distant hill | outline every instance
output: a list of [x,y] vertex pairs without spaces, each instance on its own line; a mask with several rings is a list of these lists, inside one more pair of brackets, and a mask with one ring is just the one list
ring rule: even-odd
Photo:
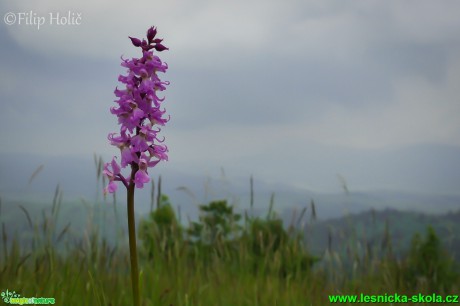
[[[338,218],[322,221],[309,220],[301,226],[304,232],[306,242],[311,252],[317,255],[323,255],[326,250],[347,256],[354,252],[361,257],[366,253],[371,253],[375,256],[380,256],[391,246],[395,256],[402,256],[408,251],[413,235],[418,233],[424,236],[428,225],[432,226],[445,247],[460,264],[460,209],[440,215],[430,215],[418,212],[402,211],[388,208],[380,211],[371,210]],[[284,218],[285,224],[289,224],[289,220]],[[306,220],[310,218],[307,213]]]

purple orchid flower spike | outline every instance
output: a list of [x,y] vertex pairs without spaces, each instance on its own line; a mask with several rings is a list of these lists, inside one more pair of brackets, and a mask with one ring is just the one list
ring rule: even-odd
[[[109,185],[104,189],[105,193],[112,193],[117,190],[116,183],[120,181],[127,187],[132,183],[138,188],[142,188],[144,184],[149,182],[148,172],[147,168],[157,164],[162,160],[167,160],[168,149],[157,136],[161,129],[156,126],[164,126],[170,119],[165,117],[165,110],[160,107],[165,98],[159,98],[158,93],[166,89],[169,82],[161,81],[157,72],[165,72],[169,66],[154,54],[154,50],[159,52],[169,49],[162,44],[163,39],[155,38],[158,30],[154,27],[150,27],[147,31],[147,40],[129,37],[133,45],[142,49],[142,58],[122,59],[122,66],[127,68],[127,73],[118,77],[119,82],[125,85],[125,89],[115,89],[117,107],[111,107],[110,112],[118,117],[118,122],[121,126],[119,135],[110,132],[109,137],[111,144],[119,148],[121,152],[121,169],[114,159],[111,163],[106,164],[104,172],[109,179]],[[133,172],[132,178],[123,176],[120,171],[130,164]]]

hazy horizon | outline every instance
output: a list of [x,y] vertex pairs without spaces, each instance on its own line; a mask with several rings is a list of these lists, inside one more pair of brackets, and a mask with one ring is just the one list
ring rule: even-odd
[[[354,178],[350,180],[343,176],[332,173],[323,176],[323,181],[316,181],[317,186],[323,184],[324,189],[320,190],[297,186],[278,180],[270,181],[263,177],[253,176],[254,180],[255,210],[265,213],[269,206],[271,193],[275,195],[275,210],[280,211],[298,209],[309,206],[313,199],[317,205],[317,211],[321,219],[341,216],[347,211],[356,213],[372,209],[380,210],[390,208],[406,211],[415,211],[433,214],[440,214],[460,209],[460,195],[455,189],[460,171],[454,167],[447,171],[434,171],[428,167],[421,168],[430,158],[430,154],[416,162],[412,161],[412,167],[401,169],[406,171],[405,177],[397,179],[397,188],[384,188],[382,184],[374,184],[374,188],[356,188],[367,179],[372,179],[372,175]],[[43,156],[24,153],[17,155],[0,153],[0,197],[8,207],[8,203],[24,203],[51,204],[56,187],[59,183],[65,205],[82,204],[81,199],[93,204],[102,201],[102,184],[96,185],[96,169],[94,165],[93,157]],[[250,173],[239,172],[234,169],[225,167],[212,169],[207,172],[187,172],[182,169],[175,169],[166,163],[150,172],[150,176],[158,184],[158,176],[162,175],[162,193],[168,195],[176,209],[179,205],[184,212],[196,217],[198,206],[213,200],[226,199],[238,209],[250,209]],[[150,195],[151,187],[149,183],[144,189],[136,191],[136,210],[140,213],[146,213],[150,208]],[[377,173],[381,181],[390,181],[392,173],[391,169]],[[117,193],[118,205],[124,208],[125,191],[121,188]],[[444,168],[450,164],[460,165],[458,161],[451,159],[435,166]],[[30,183],[31,174],[41,165],[43,166]],[[408,150],[405,154],[396,154],[397,158],[410,156],[412,151]],[[459,159],[460,150],[455,150],[449,153]],[[435,146],[432,150],[435,156],[440,154]],[[107,196],[107,203],[112,203],[112,196]],[[431,175],[419,175],[427,170]],[[400,163],[409,164],[407,160],[401,160]],[[450,192],[446,187],[450,187],[455,192]]]

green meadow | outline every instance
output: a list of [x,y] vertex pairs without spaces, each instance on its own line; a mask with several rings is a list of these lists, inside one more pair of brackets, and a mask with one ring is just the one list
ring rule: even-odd
[[[442,297],[459,294],[460,282],[458,265],[444,245],[442,237],[430,226],[412,236],[403,255],[397,255],[391,240],[391,225],[383,225],[380,239],[363,251],[358,246],[367,244],[360,237],[345,236],[345,253],[331,247],[331,236],[325,233],[323,252],[312,254],[312,243],[321,243],[308,237],[310,225],[317,221],[314,201],[294,215],[291,224],[285,224],[275,210],[274,197],[267,204],[267,210],[263,215],[253,216],[253,189],[251,184],[251,197],[247,207],[238,213],[228,200],[215,199],[199,206],[200,218],[181,223],[168,197],[153,186],[151,213],[139,217],[137,224],[141,301],[141,305],[175,305],[194,306],[213,305],[232,306],[293,305],[330,305],[330,296],[361,295],[438,295]],[[69,209],[58,186],[52,203],[35,207],[16,202],[16,214],[7,213],[4,202],[0,207],[1,220],[0,289],[4,295],[13,291],[21,297],[54,298],[56,305],[132,305],[129,252],[127,241],[124,199],[107,198],[105,203],[94,204],[83,201]],[[432,305],[426,301],[420,303],[388,302],[373,303],[379,305]],[[72,227],[72,219],[86,218],[85,226]],[[350,228],[362,231],[363,224],[350,222]],[[18,231],[8,231],[8,224],[16,224]],[[98,204],[111,208],[97,212]],[[364,303],[341,302],[346,305]]]

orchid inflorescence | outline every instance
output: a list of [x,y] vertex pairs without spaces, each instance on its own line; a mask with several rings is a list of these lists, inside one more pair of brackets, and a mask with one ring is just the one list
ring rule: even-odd
[[[109,179],[109,185],[104,189],[104,193],[117,191],[117,181],[121,181],[127,188],[132,183],[138,188],[143,188],[144,184],[149,182],[148,168],[156,165],[162,160],[167,160],[168,147],[163,144],[164,139],[158,138],[159,126],[164,126],[170,119],[164,117],[166,111],[160,107],[165,98],[159,98],[156,92],[165,90],[169,82],[161,81],[156,73],[166,71],[168,67],[166,63],[162,62],[158,56],[154,55],[154,50],[160,52],[169,49],[161,44],[162,39],[155,38],[157,32],[156,28],[152,27],[147,30],[147,40],[129,37],[133,45],[142,49],[142,58],[122,59],[121,66],[127,68],[127,74],[118,76],[118,80],[127,87],[122,90],[116,88],[114,92],[117,98],[118,107],[111,107],[110,112],[118,117],[118,122],[121,126],[119,134],[111,133],[107,136],[111,144],[118,147],[121,152],[121,160],[120,165],[114,156],[111,162],[104,165],[104,173]],[[131,164],[131,176],[127,178],[121,174],[121,169],[126,167]]]

